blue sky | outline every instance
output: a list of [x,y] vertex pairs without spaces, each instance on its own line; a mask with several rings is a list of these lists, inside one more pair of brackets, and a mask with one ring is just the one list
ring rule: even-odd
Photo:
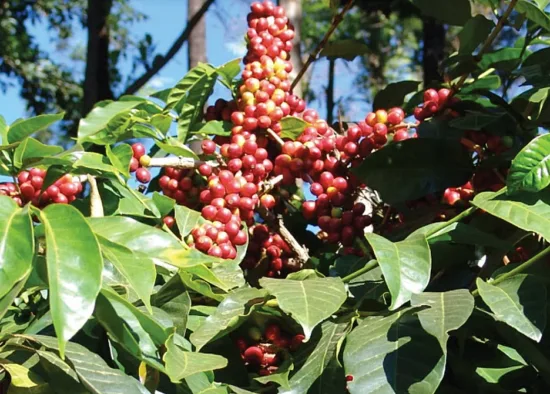
[[[246,31],[246,17],[251,0],[217,0],[207,13],[207,51],[208,61],[214,65],[219,65],[242,55],[244,51],[243,37]],[[131,5],[146,15],[147,19],[134,25],[131,34],[136,40],[142,38],[145,33],[151,33],[157,48],[157,53],[164,53],[184,28],[187,17],[187,2],[178,0],[130,0]],[[187,72],[187,50],[185,45],[172,60],[150,81],[148,88],[160,90],[174,85]],[[16,85],[5,93],[0,92],[2,104],[1,113],[10,124],[18,118],[26,116],[25,103],[19,96],[19,86]],[[326,82],[328,63],[321,60],[316,62],[312,82],[318,89],[321,99],[309,105],[319,110],[322,116],[325,116],[324,101],[321,90]],[[353,89],[353,82],[349,72],[341,60],[336,71],[336,95],[345,94]],[[56,44],[54,37],[44,26],[40,24],[31,28],[40,43],[45,50],[53,50]],[[76,28],[76,34],[71,40],[71,44],[85,48],[86,42],[86,32]],[[351,112],[357,116],[363,116],[368,109],[367,105],[355,104]],[[123,62],[120,66],[121,73],[128,75],[131,71],[131,63]],[[76,63],[74,66],[76,75],[83,75],[84,63]],[[212,100],[224,94],[224,89],[221,87],[216,90]],[[68,57],[62,54],[57,59],[70,65]]]

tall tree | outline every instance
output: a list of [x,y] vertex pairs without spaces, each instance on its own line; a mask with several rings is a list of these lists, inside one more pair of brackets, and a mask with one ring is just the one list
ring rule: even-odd
[[[302,40],[302,34],[301,36],[303,14],[302,5],[302,0],[279,0],[279,5],[285,9],[290,22],[293,24],[295,33],[294,44],[291,54],[291,60],[293,67],[293,71],[290,78],[294,78],[299,71],[303,66],[302,50],[301,46]],[[294,93],[302,97],[303,95],[302,83],[299,83],[294,89]]]
[[[188,43],[188,68],[190,69],[196,66],[200,62],[204,63],[207,62],[206,47],[206,24],[205,17],[201,16],[195,25],[189,36]],[[206,0],[188,0],[188,18],[189,20],[201,10],[207,2]]]

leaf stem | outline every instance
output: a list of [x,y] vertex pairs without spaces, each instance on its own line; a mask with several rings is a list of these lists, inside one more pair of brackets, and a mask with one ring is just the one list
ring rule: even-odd
[[104,217],[104,210],[102,200],[99,191],[96,179],[93,175],[87,174],[87,179],[90,186],[90,213],[91,217]]
[[362,268],[342,278],[343,283],[347,283],[356,278],[374,269],[378,266],[378,262],[377,260],[373,260],[368,263]]
[[[549,246],[534,256],[530,259],[508,272],[500,276],[490,283],[493,285],[496,285],[515,275],[520,273],[531,267],[533,265],[541,260],[545,257],[550,254],[550,246]],[[476,288],[472,293],[473,297],[479,295],[479,292]]]
[[[498,20],[497,24],[484,43],[482,47],[477,54],[476,57],[479,60],[483,54],[489,50],[493,42],[501,31],[505,24],[508,18],[519,0],[511,0],[511,1],[507,8],[500,19]],[[469,74],[464,74],[459,80],[452,88],[452,94],[458,92],[467,79]]]
[[326,46],[330,37],[338,26],[343,20],[345,15],[351,8],[354,2],[353,0],[349,0],[345,7],[341,11],[341,12],[334,17],[328,30],[323,38],[308,58],[292,83],[291,88],[291,92],[300,80],[304,75],[309,67],[317,58],[322,49]]

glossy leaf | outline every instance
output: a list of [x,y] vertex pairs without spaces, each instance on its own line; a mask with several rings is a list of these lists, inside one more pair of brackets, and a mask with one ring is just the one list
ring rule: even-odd
[[59,146],[46,145],[33,138],[30,137],[23,140],[19,146],[15,149],[14,156],[14,164],[18,169],[28,165],[33,162],[39,161],[40,158],[56,155],[63,152],[63,148]]
[[367,240],[372,247],[385,279],[392,296],[392,302],[389,310],[395,310],[410,300],[413,294],[420,293],[425,289],[428,284],[431,272],[431,254],[427,240],[423,237],[417,237],[394,243],[374,233],[366,234]]
[[51,388],[47,382],[39,375],[26,367],[10,361],[0,359],[0,366],[8,372],[10,376],[10,386],[9,393],[16,393],[29,392],[35,394],[46,394],[51,393]]
[[240,63],[242,59],[238,58],[230,61],[217,68],[217,71],[220,77],[220,81],[227,87],[231,90],[233,81],[241,71]]
[[106,260],[110,261],[116,269],[126,280],[132,289],[144,303],[147,308],[151,311],[150,298],[153,288],[155,282],[156,274],[154,263],[152,259],[140,253],[136,253],[124,246],[111,241],[101,236],[98,236],[101,250]]
[[389,203],[403,202],[413,200],[431,193],[441,191],[449,187],[462,185],[470,179],[473,171],[473,166],[470,156],[457,141],[418,138],[391,144],[366,157],[361,165],[353,170],[356,176],[371,187],[379,192],[383,200]]
[[319,55],[322,57],[326,57],[332,59],[343,59],[348,61],[352,61],[358,56],[362,56],[370,52],[369,46],[365,43],[357,40],[349,39],[343,39],[341,40],[332,41],[326,44]]
[[11,198],[4,196],[0,196],[0,299],[6,295],[16,284],[30,272],[34,255],[34,246],[33,225],[27,209],[21,209],[17,205]]
[[280,135],[281,138],[289,138],[295,140],[305,129],[309,124],[305,121],[303,119],[291,116],[288,116],[281,119],[280,123],[282,129]]
[[207,317],[195,332],[190,336],[190,340],[196,347],[198,351],[206,344],[214,339],[227,334],[237,328],[242,317],[249,314],[253,305],[263,302],[265,297],[265,291],[253,288],[241,288],[229,293],[218,306],[215,313]]
[[534,277],[527,275],[516,275],[495,286],[478,278],[476,284],[483,301],[487,304],[498,320],[502,321],[533,340],[538,341],[542,340],[542,334],[546,325],[546,287],[537,281]]
[[509,192],[519,191],[522,190],[532,192],[537,192],[547,187],[550,183],[550,134],[545,134],[537,137],[524,147],[514,159],[511,166],[507,179],[507,185]]
[[20,293],[24,287],[30,274],[30,272],[13,286],[4,296],[0,298],[0,321],[8,311],[12,304],[14,300]]
[[539,25],[548,32],[550,32],[550,17],[540,8],[538,6],[527,0],[519,0],[515,7],[518,12],[523,14],[530,20],[535,23]]
[[202,125],[200,129],[196,131],[192,131],[193,134],[201,134],[209,136],[213,135],[226,136],[230,136],[233,125],[231,122],[216,120],[212,120]]
[[118,170],[112,165],[107,156],[104,156],[100,154],[91,152],[85,152],[80,155],[78,159],[73,165],[75,168],[79,168],[89,171],[87,172],[98,173],[99,175],[112,174],[117,174]]
[[[75,371],[83,385],[92,393],[97,394],[116,394],[125,393],[148,394],[150,393],[136,380],[117,369],[110,368],[101,357],[90,351],[80,344],[69,342],[66,347],[65,353],[67,358],[73,366]],[[58,346],[55,338],[38,335],[32,336],[19,336],[22,338],[39,343],[51,350],[60,350]]]
[[423,15],[429,16],[448,24],[462,26],[471,18],[471,8],[469,0],[454,0],[451,8],[447,3],[436,0],[413,0],[413,3],[421,10]]
[[40,211],[40,219],[45,228],[46,244],[46,255],[50,293],[50,305],[53,322],[59,342],[60,353],[63,357],[66,342],[78,332],[92,314],[96,297],[100,289],[103,263],[97,239],[82,214],[75,208],[69,205],[53,204]]
[[374,100],[373,107],[374,110],[379,109],[387,109],[394,107],[402,106],[406,96],[411,93],[416,92],[420,83],[416,81],[402,81],[394,83],[390,83],[383,89],[378,92]]
[[201,213],[197,211],[181,205],[175,205],[175,219],[180,233],[182,237],[187,236],[191,231],[202,219]]
[[489,192],[480,193],[474,199],[472,204],[492,215],[500,218],[526,231],[532,231],[541,234],[545,239],[550,240],[550,190],[544,190],[538,193],[521,193],[511,196]]
[[204,78],[216,71],[213,67],[207,64],[202,63],[192,69],[171,89],[170,93],[166,99],[166,105],[165,110],[172,109],[182,105],[182,101],[184,101],[187,94],[195,85],[200,83]]
[[127,144],[120,144],[112,148],[109,146],[106,147],[106,153],[108,158],[113,166],[122,174],[126,177],[130,177],[129,171],[129,167],[131,159],[133,155],[132,148]]
[[165,142],[155,141],[156,145],[161,149],[167,153],[173,154],[177,156],[188,157],[198,159],[197,155],[188,147],[179,141],[173,138],[169,137]]
[[279,389],[279,394],[306,394],[315,381],[322,375],[325,369],[331,361],[335,359],[338,344],[343,338],[347,331],[347,324],[338,324],[331,321],[324,321],[313,333],[312,339],[307,343],[302,345],[294,356],[295,372],[289,381],[289,388],[285,389]]
[[275,296],[281,309],[286,313],[291,315],[303,328],[306,342],[309,339],[313,330],[317,325],[337,311],[346,299],[346,294],[345,287],[340,278],[323,278],[300,281],[279,279],[261,278],[259,284],[271,294]]
[[476,15],[476,16],[468,20],[461,31],[457,34],[460,41],[460,46],[459,53],[471,53],[485,40],[495,26],[493,22],[482,15]]
[[40,115],[26,119],[19,119],[10,125],[7,135],[8,144],[23,140],[25,138],[37,132],[47,128],[53,124],[63,119],[65,113],[61,113],[57,114],[48,114]]
[[118,116],[132,109],[141,104],[141,101],[114,101],[102,106],[97,106],[84,118],[80,120],[78,131],[78,140],[80,143],[85,142],[92,142],[98,144],[107,144],[111,143],[112,138],[105,138],[100,132],[104,132],[110,122],[114,120]]
[[192,352],[184,350],[175,343],[173,335],[168,338],[165,345],[166,347],[166,352],[164,355],[164,359],[166,366],[166,372],[172,382],[176,383],[185,378],[197,373],[207,371],[224,368],[227,364],[227,360],[219,355]]
[[351,375],[354,379],[346,384],[350,394],[380,393],[403,393],[430,394],[435,392],[443,376],[445,364],[445,357],[436,339],[424,331],[417,318],[408,311],[400,311],[386,317],[376,317],[368,318],[364,321],[347,336],[343,359],[346,376]]
[[474,299],[468,290],[462,289],[437,293],[429,292],[413,295],[411,301],[411,306],[428,306],[430,308],[418,311],[418,317],[423,328],[427,332],[437,338],[443,351],[446,352],[446,345],[449,331],[455,330],[464,325],[472,313],[474,308]]

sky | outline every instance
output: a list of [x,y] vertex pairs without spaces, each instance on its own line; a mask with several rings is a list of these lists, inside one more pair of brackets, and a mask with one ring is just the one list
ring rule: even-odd
[[[210,64],[219,65],[243,55],[244,51],[244,35],[246,31],[246,15],[249,9],[250,0],[217,0],[206,14],[207,36],[207,56]],[[145,33],[150,33],[156,45],[156,52],[164,54],[184,28],[187,18],[187,2],[179,0],[130,0],[131,6],[147,15],[147,19],[132,26],[132,36],[138,39],[143,37]],[[153,90],[161,90],[172,86],[187,73],[187,49],[185,44],[174,58],[149,82],[147,87]],[[6,93],[0,92],[1,113],[9,124],[21,117],[27,116],[24,102],[19,96],[19,85],[8,89]],[[342,60],[336,65],[336,96],[345,94],[353,89],[353,79]],[[41,23],[31,28],[42,48],[53,51],[56,42],[53,35]],[[328,62],[320,60],[315,63],[312,84],[320,93],[326,83]],[[71,44],[86,48],[86,32],[75,28],[76,35],[71,38]],[[368,109],[366,105],[354,104],[350,112],[357,116],[363,116]],[[325,117],[324,99],[309,104],[320,112]],[[131,71],[130,61],[120,63],[120,69],[123,75],[128,75]],[[215,91],[211,101],[221,96],[228,96],[221,84]],[[79,75],[83,75],[83,63],[78,63],[75,72]],[[66,55],[61,54],[57,61],[70,62]]]

